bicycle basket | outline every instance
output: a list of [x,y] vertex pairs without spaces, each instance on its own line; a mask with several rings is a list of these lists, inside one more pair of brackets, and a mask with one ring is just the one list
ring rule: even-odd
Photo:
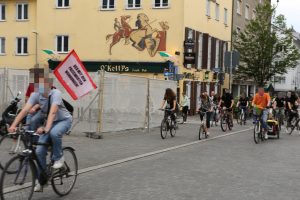
[[253,114],[257,116],[260,116],[261,115],[263,110],[257,107],[254,107],[253,111],[254,113]]

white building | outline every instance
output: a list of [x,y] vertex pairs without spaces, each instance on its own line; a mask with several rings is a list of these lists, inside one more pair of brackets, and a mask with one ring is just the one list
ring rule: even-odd
[[[286,74],[282,75],[278,75],[274,77],[273,84],[276,93],[277,92],[282,92],[293,91],[297,90],[299,93],[300,89],[300,59],[296,68],[292,69],[288,70],[288,71]],[[298,48],[300,52],[300,33],[296,32],[293,33],[294,37],[294,42],[297,47],[299,47]]]

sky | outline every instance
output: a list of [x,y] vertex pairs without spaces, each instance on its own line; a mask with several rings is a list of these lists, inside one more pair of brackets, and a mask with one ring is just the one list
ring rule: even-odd
[[[290,26],[292,25],[297,32],[300,32],[300,0],[279,0],[279,2],[276,13],[279,14],[283,14],[287,20],[287,24]],[[272,4],[276,4],[277,0],[272,0]]]

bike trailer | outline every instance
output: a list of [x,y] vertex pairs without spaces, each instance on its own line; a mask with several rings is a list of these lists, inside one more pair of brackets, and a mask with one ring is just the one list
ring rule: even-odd
[[273,119],[271,119],[267,120],[267,122],[268,126],[272,128],[272,129],[268,131],[268,134],[274,135],[278,134],[279,130],[279,122]]

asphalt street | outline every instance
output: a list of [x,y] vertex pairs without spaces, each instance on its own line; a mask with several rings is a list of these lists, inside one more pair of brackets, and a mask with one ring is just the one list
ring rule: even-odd
[[[254,144],[252,131],[244,131],[239,133],[175,149],[146,157],[80,174],[75,187],[71,194],[60,199],[97,199],[114,200],[118,199],[127,200],[139,199],[144,200],[153,199],[172,200],[194,199],[209,200],[249,200],[257,199],[268,200],[299,200],[300,192],[300,171],[299,166],[300,136],[297,134],[290,136],[282,132],[281,140],[271,139],[261,144]],[[112,161],[164,149],[175,146],[197,141],[197,124],[193,122],[181,126],[175,138],[161,139],[158,130],[154,129],[150,134],[137,131],[131,133],[127,132],[117,134],[107,135],[104,140],[94,140],[82,137],[72,136],[65,139],[65,144],[76,148],[81,170],[88,167],[104,164]],[[35,194],[34,199],[59,199],[49,186],[44,192]],[[216,127],[211,130],[213,137],[221,135],[220,127]],[[251,127],[240,127],[236,125],[233,132]]]

